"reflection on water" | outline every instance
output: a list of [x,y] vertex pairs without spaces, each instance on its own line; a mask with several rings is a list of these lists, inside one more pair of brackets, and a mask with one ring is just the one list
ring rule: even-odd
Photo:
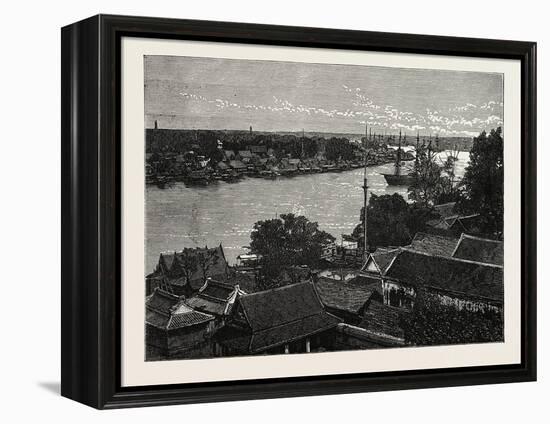
[[[358,223],[363,200],[362,183],[363,169],[338,173],[327,173],[266,180],[257,178],[247,178],[234,184],[221,182],[204,187],[186,187],[184,183],[177,183],[162,190],[154,186],[146,186],[146,272],[152,270],[156,264],[160,252],[179,250],[185,247],[212,246],[222,243],[229,263],[234,263],[237,256],[245,252],[250,240],[249,235],[255,221],[273,218],[283,213],[293,212],[318,222],[321,228],[339,239],[341,234],[351,232]],[[398,193],[407,198],[407,187],[388,186],[380,172],[393,172],[393,165],[368,167],[369,192],[377,195]],[[456,175],[461,176],[468,159],[468,152],[460,152]],[[446,155],[444,151],[440,156],[444,161]]]

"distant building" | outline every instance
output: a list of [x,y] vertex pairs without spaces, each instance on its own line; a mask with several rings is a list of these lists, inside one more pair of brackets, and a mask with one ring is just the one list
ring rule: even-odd
[[242,254],[237,256],[236,261],[237,259],[237,265],[236,267],[240,269],[255,269],[260,267],[260,265],[261,255],[253,254]]
[[433,232],[444,235],[453,235],[458,237],[463,233],[473,234],[478,235],[482,235],[482,218],[480,214],[462,215],[455,210],[456,203],[453,202],[433,206],[437,216],[438,217],[427,222],[427,225],[431,232]]
[[247,146],[247,150],[248,150],[253,154],[257,155],[261,157],[266,157],[268,153],[268,151],[267,146],[263,145],[250,145],[252,146]]
[[235,154],[234,151],[230,150],[224,150],[224,155],[226,160],[233,160],[235,158]]
[[252,161],[253,156],[251,151],[247,150],[241,150],[240,152],[239,150],[235,158],[237,160],[239,160],[244,163],[247,164]]
[[187,358],[211,356],[211,345],[208,340],[213,330],[214,317],[208,314],[196,311],[189,307],[182,298],[159,289],[155,289],[151,295],[146,298],[146,340],[147,360]]
[[229,166],[233,169],[237,171],[246,171],[247,169],[247,165],[241,161],[239,160],[230,160],[229,162]]
[[171,252],[161,253],[159,259],[158,263],[154,271],[146,277],[146,293],[151,294],[155,289],[159,287],[169,292],[179,296],[183,295],[190,296],[197,292],[204,284],[208,278],[223,281],[227,280],[229,272],[229,267],[226,260],[223,248],[221,244],[214,248],[187,248],[177,252]]
[[333,330],[341,320],[325,311],[318,295],[312,283],[303,282],[256,293],[241,296],[233,309],[233,313],[227,325],[216,332],[215,337],[217,354],[227,356],[249,354],[282,353],[299,353],[323,350],[332,345],[335,334]]

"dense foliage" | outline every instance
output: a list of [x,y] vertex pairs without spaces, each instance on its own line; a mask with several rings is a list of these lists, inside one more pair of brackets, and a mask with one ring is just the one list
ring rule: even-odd
[[493,311],[469,311],[465,309],[459,310],[452,306],[443,305],[436,300],[429,300],[419,295],[416,300],[415,305],[411,313],[403,316],[400,325],[405,333],[405,342],[417,345],[433,345],[460,344],[503,341],[503,320],[501,314]]
[[[396,193],[392,195],[383,195],[379,196],[372,194],[367,209],[367,226],[368,232],[367,236],[369,247],[371,250],[377,247],[384,246],[401,246],[409,244],[416,233],[423,230],[425,226],[425,222],[432,217],[431,209],[417,204],[408,204],[401,195]],[[364,208],[362,208],[360,215],[361,224],[356,227],[352,234],[359,242],[362,247],[363,223],[363,218]]]
[[282,214],[279,218],[256,222],[251,235],[251,251],[262,256],[263,273],[266,278],[275,278],[284,266],[307,265],[312,267],[318,264],[323,246],[334,241],[334,237],[326,232],[319,230],[318,223],[310,221],[303,216],[297,216],[293,214]]
[[480,213],[484,219],[485,225],[484,232],[488,234],[501,235],[503,228],[503,204],[504,182],[503,147],[502,129],[499,127],[488,134],[484,131],[478,137],[474,138],[473,146],[470,152],[470,162],[466,169],[462,184],[462,198],[459,203],[459,208],[465,213]]
[[429,206],[450,201],[456,200],[454,184],[455,163],[456,159],[450,156],[442,163],[438,159],[435,152],[428,146],[422,146],[416,147],[414,168],[411,173],[413,179],[412,183],[408,188],[408,193],[409,199],[424,206]]

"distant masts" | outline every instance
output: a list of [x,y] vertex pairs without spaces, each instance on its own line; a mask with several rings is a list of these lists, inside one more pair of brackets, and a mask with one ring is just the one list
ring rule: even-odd
[[363,237],[363,255],[365,260],[368,253],[367,238],[367,213],[368,193],[367,170],[367,162],[365,154],[364,171],[364,181],[363,185],[364,197],[364,205],[363,212],[364,210],[363,223],[364,228]]

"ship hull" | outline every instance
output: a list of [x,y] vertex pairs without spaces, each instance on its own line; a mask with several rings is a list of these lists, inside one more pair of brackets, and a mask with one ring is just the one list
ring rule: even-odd
[[387,174],[383,174],[384,177],[388,185],[397,186],[407,186],[411,185],[413,181],[413,177],[409,175],[405,174],[403,175]]

